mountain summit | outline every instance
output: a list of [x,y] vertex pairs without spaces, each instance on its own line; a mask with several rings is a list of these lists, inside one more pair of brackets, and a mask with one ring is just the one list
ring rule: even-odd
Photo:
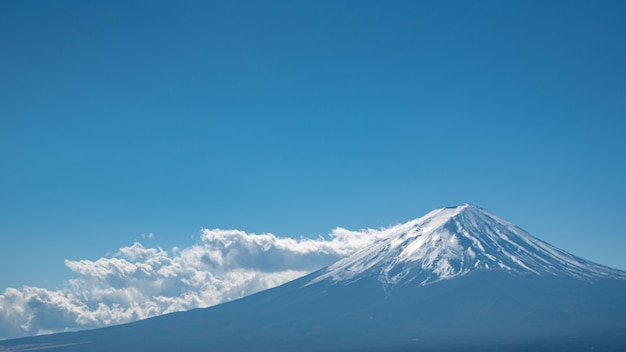
[[374,246],[337,262],[326,269],[309,283],[314,283],[326,280],[337,282],[348,282],[372,275],[376,276],[382,285],[386,287],[409,283],[424,285],[441,280],[455,278],[477,270],[501,270],[517,273],[568,276],[583,279],[605,278],[610,277],[626,279],[626,273],[587,261],[561,250],[542,241],[509,222],[499,218],[476,206],[465,204],[459,206],[436,209],[419,218],[397,226],[384,230],[387,234],[386,239]]
[[584,260],[539,240],[518,227],[475,206],[465,204],[461,206],[437,209],[417,219],[383,230],[380,242],[332,265],[281,286],[233,301],[208,308],[170,314],[128,324],[93,330],[0,341],[0,351],[32,351],[42,349],[52,352],[152,351],[386,351],[626,351],[626,273]]

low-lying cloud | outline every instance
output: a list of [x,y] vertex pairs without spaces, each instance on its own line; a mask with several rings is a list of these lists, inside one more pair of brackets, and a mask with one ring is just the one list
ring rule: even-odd
[[[173,248],[170,252],[159,248],[144,247],[140,242],[119,249],[116,254],[96,260],[65,260],[65,265],[77,275],[60,290],[50,290],[36,287],[24,286],[20,289],[8,288],[0,296],[0,339],[47,333],[99,327],[133,321],[167,313],[214,305],[273,287],[307,274],[371,244],[381,238],[379,230],[351,231],[337,227],[328,238],[308,239],[281,238],[271,234],[254,234],[237,230],[203,229],[199,242],[187,248]],[[153,238],[152,233],[141,238]]]

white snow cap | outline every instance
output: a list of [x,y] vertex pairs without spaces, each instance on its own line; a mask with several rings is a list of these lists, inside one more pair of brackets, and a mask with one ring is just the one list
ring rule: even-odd
[[509,222],[499,218],[476,206],[468,204],[436,209],[421,217],[403,224],[380,230],[384,236],[377,244],[339,261],[323,270],[309,284],[326,280],[334,282],[353,282],[365,277],[376,277],[386,287],[406,282],[415,282],[423,285],[442,280],[462,276],[474,270],[500,270],[516,273],[526,273],[538,275],[562,275],[585,279],[610,277],[626,279],[626,272],[600,265],[575,256],[555,247],[536,238]]

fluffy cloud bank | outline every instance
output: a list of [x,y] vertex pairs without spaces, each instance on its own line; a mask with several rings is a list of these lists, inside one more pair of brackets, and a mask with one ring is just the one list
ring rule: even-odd
[[380,230],[369,230],[356,232],[338,228],[333,231],[328,238],[308,239],[281,238],[271,234],[251,234],[236,230],[204,229],[199,242],[187,248],[174,248],[169,252],[159,248],[146,248],[139,241],[128,247],[122,247],[115,255],[95,260],[65,261],[65,265],[77,275],[63,289],[55,290],[25,286],[20,289],[8,288],[0,296],[0,339],[54,332],[92,328],[128,322],[171,312],[210,306],[279,285],[318,269],[371,244],[384,235]]

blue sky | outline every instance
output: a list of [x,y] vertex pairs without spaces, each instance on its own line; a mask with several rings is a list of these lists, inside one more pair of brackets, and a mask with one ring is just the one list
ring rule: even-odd
[[270,232],[282,237],[315,237],[328,234],[337,226],[353,229],[387,226],[421,216],[433,208],[470,202],[517,224],[534,235],[584,258],[625,270],[626,122],[626,3],[619,1],[425,1],[270,1],[133,1],[3,1],[0,5],[0,231],[2,245],[0,289],[25,285],[58,289],[73,275],[63,260],[99,259],[137,241],[166,249],[189,246],[197,241],[201,228],[235,228],[255,233]]

